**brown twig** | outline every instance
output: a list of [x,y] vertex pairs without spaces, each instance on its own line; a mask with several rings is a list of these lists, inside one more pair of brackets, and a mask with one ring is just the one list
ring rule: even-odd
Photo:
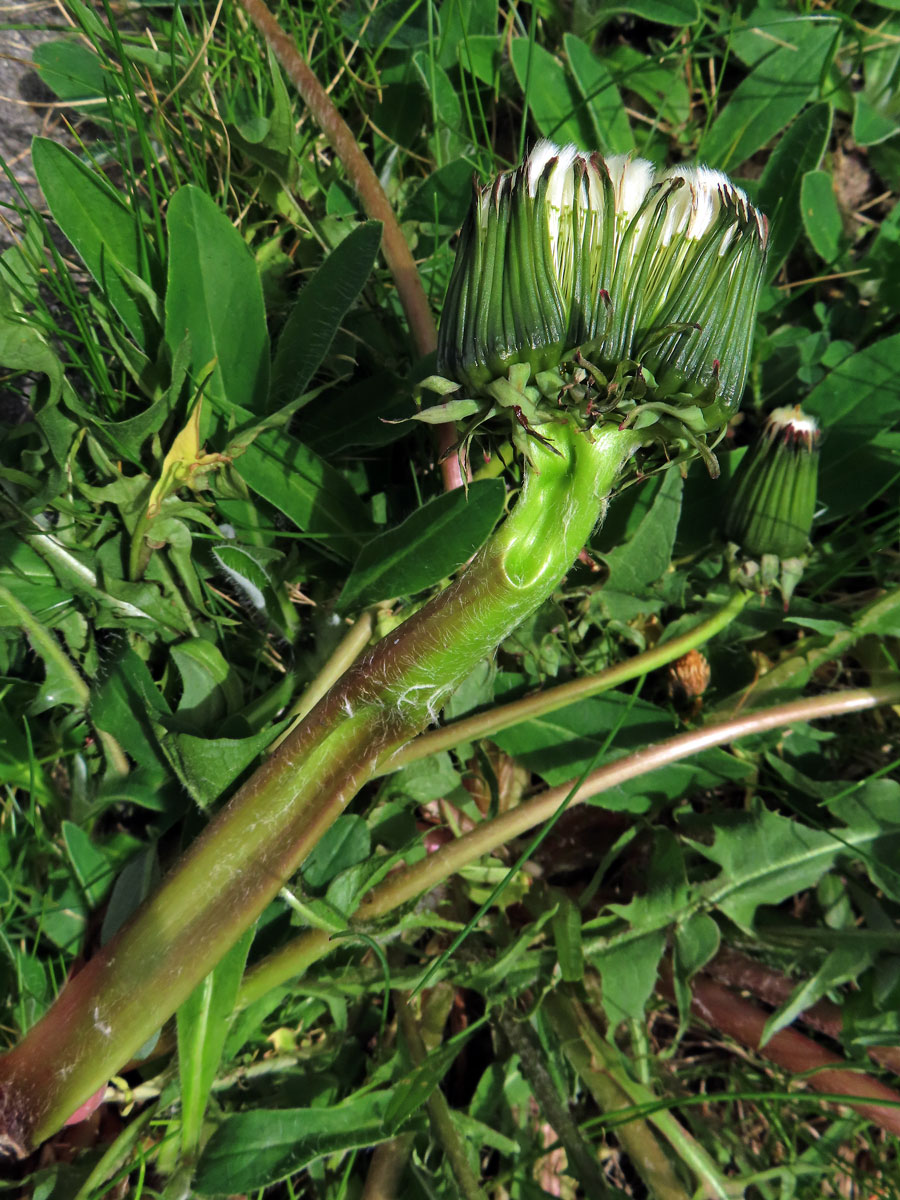
[[[296,88],[342,163],[367,215],[383,224],[382,249],[386,263],[394,279],[413,340],[420,355],[430,354],[437,346],[436,327],[414,258],[388,198],[374,170],[359,145],[355,136],[336,108],[326,91],[263,0],[240,0],[240,4],[275,55]],[[448,452],[457,438],[452,423],[436,427],[436,448],[446,491],[462,484],[457,455]]]
[[[845,1059],[792,1029],[784,1029],[773,1035],[762,1049],[760,1043],[769,1013],[758,1005],[740,998],[728,989],[706,976],[698,975],[691,983],[691,1012],[715,1030],[732,1038],[771,1061],[789,1073],[803,1076],[803,1081],[817,1091],[845,1096],[849,1106],[890,1133],[900,1137],[900,1094],[871,1076],[852,1069]],[[659,990],[671,1002],[675,998],[671,969],[667,965],[660,974]]]

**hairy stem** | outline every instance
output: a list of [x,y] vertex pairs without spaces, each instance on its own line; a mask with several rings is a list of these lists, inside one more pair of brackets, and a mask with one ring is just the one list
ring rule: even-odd
[[597,695],[666,665],[707,642],[735,619],[751,599],[751,593],[737,590],[726,603],[710,617],[682,635],[657,645],[603,671],[546,689],[483,713],[461,719],[423,734],[392,756],[388,769],[393,770],[438,752],[478,738],[486,738],[523,721],[548,714],[577,701]]
[[553,451],[538,444],[516,508],[457,581],[361,657],[239,791],[135,916],[64,988],[54,1005],[17,1048],[0,1060],[0,1136],[10,1150],[20,1154],[55,1130],[147,1041],[267,905],[375,769],[377,763],[434,718],[447,695],[509,633],[547,598],[589,535],[626,460],[639,443],[635,435],[608,426],[587,437],[566,424],[555,427]]

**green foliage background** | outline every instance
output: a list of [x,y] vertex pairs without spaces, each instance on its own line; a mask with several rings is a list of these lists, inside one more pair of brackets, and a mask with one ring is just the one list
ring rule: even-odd
[[[676,1108],[684,1138],[668,1148],[683,1194],[691,1194],[690,1131],[727,1187],[763,1197],[818,1196],[849,1181],[873,1195],[896,1195],[896,1141],[854,1116],[785,1090],[756,1057],[737,1059],[688,1032],[687,981],[727,943],[804,981],[769,1021],[770,1034],[824,995],[844,1003],[843,1054],[871,1071],[865,1048],[899,1041],[897,716],[892,711],[757,736],[608,792],[538,852],[430,981],[422,1018],[437,1027],[419,1064],[381,1011],[386,988],[412,989],[516,858],[499,854],[471,867],[429,900],[336,947],[295,986],[282,986],[232,1016],[245,958],[256,964],[310,923],[342,930],[376,875],[423,854],[423,831],[438,821],[456,831],[535,789],[733,709],[747,687],[760,704],[896,675],[900,626],[897,531],[900,466],[900,14],[893,3],[714,5],[692,0],[498,7],[484,0],[350,3],[278,6],[278,16],[357,135],[403,224],[437,315],[472,181],[512,165],[538,136],[670,163],[698,159],[728,171],[770,218],[772,246],[744,415],[720,453],[722,479],[670,472],[626,490],[558,595],[455,694],[444,717],[474,713],[539,687],[603,669],[697,624],[730,594],[716,521],[742,448],[769,407],[800,401],[825,427],[815,550],[787,614],[777,598],[752,602],[707,649],[712,678],[699,709],[682,704],[658,675],[406,767],[375,785],[333,829],[280,900],[179,1015],[178,1028],[119,1089],[120,1109],[137,1086],[142,1115],[101,1131],[82,1155],[39,1168],[28,1186],[43,1197],[165,1194],[246,1192],[288,1178],[281,1195],[362,1196],[371,1146],[408,1134],[403,1196],[456,1196],[458,1185],[421,1105],[441,1081],[472,1166],[490,1196],[538,1197],[554,1178],[574,1196],[578,1169],[545,1159],[546,1100],[526,1051],[511,1050],[507,1026],[527,1016],[537,1058],[601,1164],[608,1194],[647,1195],[615,1132],[616,1116],[586,1090],[540,997],[564,980],[605,1024],[621,1075]],[[373,225],[336,159],[239,7],[142,5],[123,13],[66,0],[72,28],[37,48],[36,70],[60,100],[60,123],[32,152],[47,211],[22,202],[6,214],[19,240],[0,257],[0,366],[8,416],[0,444],[0,974],[7,1042],[35,1023],[84,949],[109,937],[277,735],[355,618],[372,605],[382,632],[415,608],[483,542],[504,509],[496,457],[467,493],[443,496],[426,432],[409,425],[415,382],[434,366],[415,355]],[[674,1007],[654,993],[662,959],[675,971]],[[702,1111],[686,1102],[701,1089],[720,1098]]]

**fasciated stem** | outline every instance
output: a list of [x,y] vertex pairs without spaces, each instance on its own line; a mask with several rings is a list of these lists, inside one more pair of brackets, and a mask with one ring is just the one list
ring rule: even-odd
[[435,717],[448,693],[551,593],[593,529],[624,463],[639,444],[639,436],[607,426],[585,435],[562,423],[553,429],[553,453],[536,443],[520,497],[510,515],[458,581],[366,653],[338,682],[238,792],[136,915],[64,988],[56,1002],[18,1047],[0,1060],[0,1145],[20,1155],[52,1132],[132,1056],[167,1019],[278,892],[382,760]]

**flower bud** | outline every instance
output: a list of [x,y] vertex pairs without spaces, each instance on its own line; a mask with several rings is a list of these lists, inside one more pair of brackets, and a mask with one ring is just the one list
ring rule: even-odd
[[819,431],[815,419],[796,406],[775,409],[770,414],[757,442],[745,455],[736,473],[726,519],[726,535],[746,553],[755,556],[770,554],[783,558],[797,557],[806,550],[815,511]]
[[778,585],[787,602],[802,573],[816,505],[819,430],[815,419],[796,406],[775,409],[771,412],[757,441],[745,454],[735,475],[726,513],[725,534],[738,547],[743,561],[741,569],[745,579],[752,578],[764,590]]

